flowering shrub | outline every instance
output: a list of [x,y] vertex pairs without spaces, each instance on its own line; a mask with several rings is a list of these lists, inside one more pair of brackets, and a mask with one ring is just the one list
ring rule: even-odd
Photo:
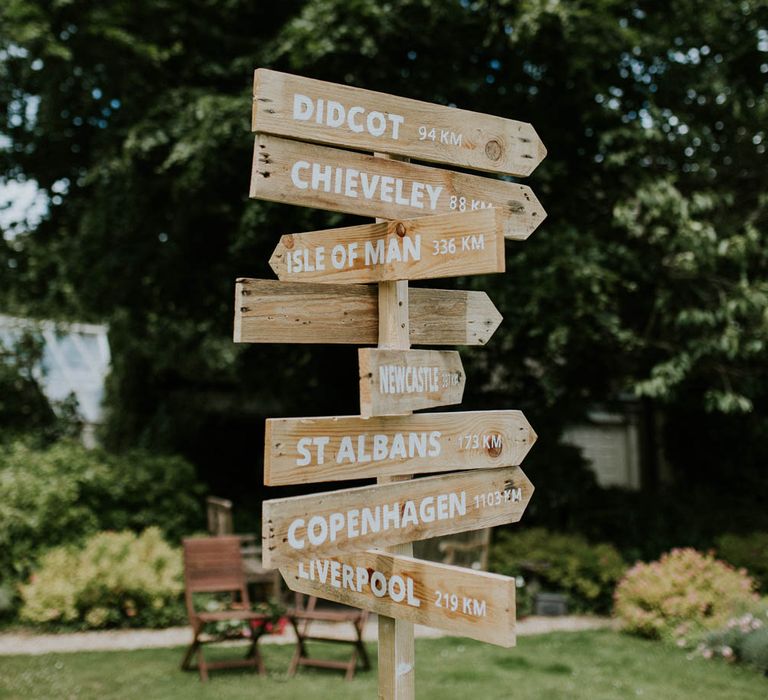
[[721,658],[730,662],[743,661],[768,674],[768,607],[756,614],[748,613],[730,619],[724,628],[708,634],[697,647],[695,653],[699,654],[706,658]]
[[[253,620],[249,621],[235,620],[224,620],[211,623],[210,626],[217,635],[239,637],[251,637],[258,629],[263,634],[282,635],[289,620],[285,615],[286,610],[284,606],[274,601],[263,601],[251,605],[250,609],[267,616],[265,620]],[[215,594],[197,594],[195,598],[195,605],[198,609],[202,608],[208,612],[216,612],[231,609],[231,600],[224,600]],[[200,598],[205,598],[201,606]]]
[[[572,608],[604,613],[609,610],[614,586],[626,569],[626,564],[613,545],[602,543],[592,544],[579,535],[556,533],[540,528],[534,528],[513,532],[501,530],[491,548],[489,569],[497,573],[526,579],[537,578],[548,588],[568,594]],[[519,591],[522,603],[526,600],[526,593]]]
[[100,449],[90,450],[75,442],[61,441],[45,448],[35,449],[22,442],[0,445],[0,583],[15,587],[18,582],[26,580],[37,564],[41,554],[52,547],[80,543],[86,537],[105,530],[133,530],[138,532],[152,525],[160,526],[164,534],[173,541],[203,524],[200,500],[201,489],[195,479],[194,467],[180,457],[159,455],[134,450],[117,456]]
[[754,582],[743,570],[737,570],[709,555],[704,555],[690,548],[672,550],[653,563],[638,563],[628,571],[617,587],[614,598],[614,611],[626,631],[647,637],[673,639],[681,646],[687,645],[691,637],[703,631],[725,624],[729,617],[755,603]]
[[42,624],[60,624],[91,628],[122,626],[162,626],[182,621],[186,618],[179,598],[183,590],[181,552],[165,542],[158,528],[152,527],[137,535],[131,532],[102,532],[88,538],[80,548],[60,547],[51,550],[41,558],[40,568],[32,575],[30,582],[21,587],[22,607],[20,616],[23,621]]

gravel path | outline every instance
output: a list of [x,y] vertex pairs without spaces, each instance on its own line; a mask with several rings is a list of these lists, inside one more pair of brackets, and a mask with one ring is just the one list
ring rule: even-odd
[[[182,646],[191,642],[191,630],[187,627],[175,627],[162,630],[128,630],[51,634],[14,633],[0,634],[0,655],[39,655],[49,653],[126,650]],[[608,628],[614,625],[609,618],[578,616],[557,617],[529,617],[517,622],[517,634],[521,636],[547,633],[557,631],[575,631]],[[329,636],[343,636],[349,631],[345,625],[336,625],[318,622],[313,624],[313,633]],[[263,638],[261,643],[274,644],[292,644],[296,640],[293,631],[289,626],[282,635],[270,635]],[[417,625],[415,631],[416,638],[432,638],[444,636],[439,630]],[[372,615],[363,634],[366,641],[377,641],[376,617]]]

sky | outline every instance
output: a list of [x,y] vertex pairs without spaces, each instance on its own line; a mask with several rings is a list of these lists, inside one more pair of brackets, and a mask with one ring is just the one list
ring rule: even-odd
[[20,233],[34,228],[47,211],[47,196],[37,188],[37,182],[31,181],[21,182],[11,181],[4,183],[0,183],[0,229],[6,239],[11,239]]

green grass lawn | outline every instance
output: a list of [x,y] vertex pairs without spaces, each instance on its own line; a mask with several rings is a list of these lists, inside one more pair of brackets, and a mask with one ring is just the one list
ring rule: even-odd
[[[518,648],[507,650],[466,640],[453,638],[417,641],[417,697],[443,700],[542,699],[550,700],[644,698],[659,700],[751,700],[768,697],[768,680],[753,670],[697,658],[688,661],[685,652],[658,643],[640,640],[609,631],[571,633],[557,633],[520,639]],[[177,670],[183,649],[173,649],[0,657],[0,698],[87,698],[132,700],[218,698],[260,700],[299,698],[303,700],[376,698],[376,672],[359,673],[354,681],[346,684],[339,673],[303,670],[293,679],[285,676],[293,646],[264,646],[264,658],[270,675],[263,679],[247,671],[214,671],[207,686],[200,683],[196,674]],[[323,651],[340,651],[326,645]],[[230,654],[239,650],[219,650]]]

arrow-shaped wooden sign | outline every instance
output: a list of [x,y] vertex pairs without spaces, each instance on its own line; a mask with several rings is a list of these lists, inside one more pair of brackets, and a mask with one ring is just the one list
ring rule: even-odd
[[282,499],[263,501],[263,563],[266,568],[278,567],[287,562],[352,552],[371,547],[383,548],[402,543],[512,523],[520,520],[533,492],[533,485],[519,467],[465,472]]
[[[241,278],[237,280],[235,300],[234,341],[260,343],[316,343],[374,345],[378,342],[378,296],[376,287],[361,285],[342,285],[295,283]],[[485,293],[480,291],[442,290],[414,288],[409,290],[410,316],[410,342],[419,345],[483,345],[489,340],[503,319]]]
[[415,410],[461,403],[466,379],[458,351],[412,350],[388,350],[368,348],[360,348],[358,352],[360,375],[360,394],[361,416],[365,418],[375,416],[401,414]]
[[256,69],[254,78],[253,130],[302,140],[411,157],[415,159],[519,176],[528,176],[546,155],[546,149],[532,126],[528,123],[493,116],[263,69]]
[[256,137],[250,190],[250,196],[254,198],[388,219],[400,219],[477,210],[492,207],[498,208],[504,218],[504,236],[513,239],[526,239],[546,217],[546,213],[531,189],[527,185],[424,166],[260,134]]
[[369,550],[330,558],[306,560],[281,567],[280,571],[289,589],[353,607],[365,609],[383,615],[441,629],[455,634],[506,647],[515,646],[515,578]]
[[370,283],[390,280],[435,278],[501,272],[505,270],[503,222],[498,208],[479,211],[423,217],[418,219],[378,223],[282,236],[269,262],[280,280],[300,282],[347,283]]
[[537,436],[521,411],[515,410],[418,414],[401,416],[385,416],[366,419],[354,416],[306,418],[275,418],[266,420],[264,468],[264,480],[266,485],[279,485],[355,479],[403,474],[435,473],[461,469],[478,469],[519,465],[535,441]]

